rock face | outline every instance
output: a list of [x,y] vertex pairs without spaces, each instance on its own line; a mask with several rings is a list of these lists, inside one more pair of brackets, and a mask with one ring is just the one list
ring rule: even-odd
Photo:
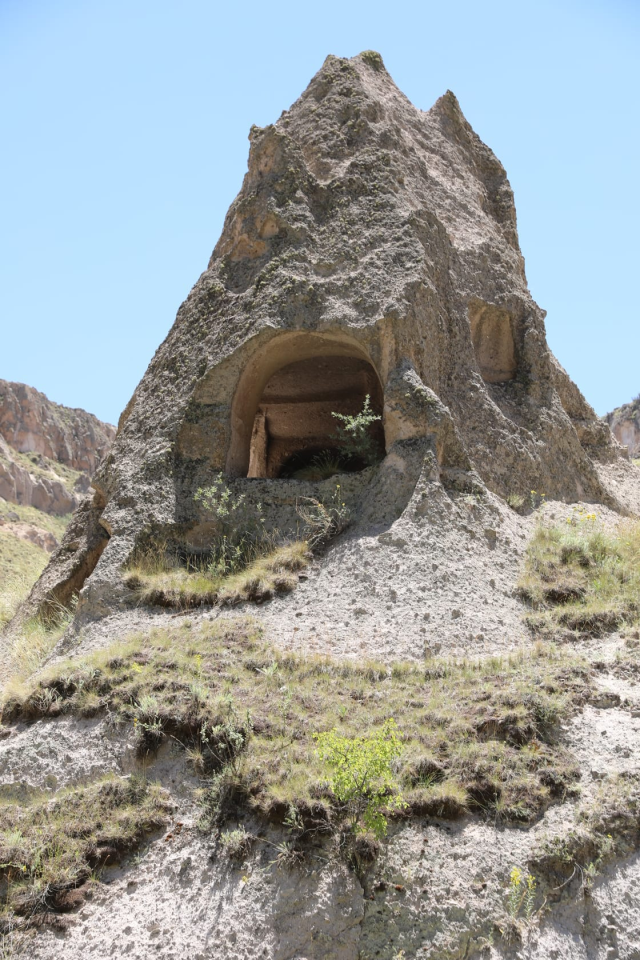
[[631,402],[623,405],[606,415],[605,419],[615,437],[622,445],[627,447],[631,457],[640,457],[640,395]]
[[[11,503],[34,507],[46,513],[64,515],[74,511],[88,486],[82,475],[92,473],[109,448],[116,430],[83,410],[66,408],[51,402],[40,392],[29,386],[0,380],[0,497]],[[64,476],[60,475],[58,463],[67,468]]]
[[[354,412],[368,393],[382,420],[381,443],[386,454],[373,485],[353,508],[369,526],[401,519],[421,475],[430,491],[490,491],[502,497],[535,489],[555,499],[599,501],[615,508],[616,500],[599,478],[598,467],[621,459],[621,449],[548,350],[543,312],[530,296],[518,240],[513,195],[503,166],[470,128],[453,93],[446,92],[427,113],[415,108],[393,83],[377,53],[348,60],[329,56],[300,99],[271,126],[250,130],[249,168],[208,266],[181,307],[173,327],[123,413],[114,446],[95,477],[95,509],[110,541],[81,598],[80,611],[94,616],[130,599],[118,573],[142,532],[161,525],[189,542],[197,542],[200,520],[193,500],[196,489],[222,470],[249,497],[258,478],[269,478],[273,497],[295,502],[297,487],[281,477],[291,456],[330,446],[331,412]],[[47,583],[56,580],[54,556]],[[58,583],[64,592],[63,563]]]
[[115,435],[115,428],[99,420],[93,415],[82,410],[69,408],[53,403],[42,393],[27,385],[0,380],[0,434],[11,447],[21,453],[37,453],[48,459],[57,461],[75,470],[92,474],[110,447]]

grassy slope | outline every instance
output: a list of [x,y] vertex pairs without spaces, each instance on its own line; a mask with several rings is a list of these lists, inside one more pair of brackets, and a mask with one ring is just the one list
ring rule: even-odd
[[69,492],[73,492],[73,487],[81,472],[56,461],[46,458],[34,453],[30,454],[22,453],[12,449],[11,456],[16,462],[34,476],[52,480],[58,479],[63,483]]
[[185,628],[138,637],[86,658],[55,666],[35,683],[14,687],[4,705],[5,722],[68,713],[84,716],[105,711],[136,728],[141,751],[154,750],[166,735],[182,741],[200,772],[213,775],[226,768],[224,783],[215,775],[207,795],[210,821],[222,816],[230,793],[238,804],[270,818],[284,816],[291,805],[301,810],[320,809],[327,820],[341,817],[326,783],[327,772],[316,753],[313,733],[336,728],[345,736],[362,736],[391,717],[396,718],[403,747],[401,778],[409,813],[457,816],[468,808],[483,809],[508,820],[530,821],[552,800],[571,792],[578,771],[553,734],[558,723],[572,713],[587,694],[589,670],[572,655],[539,646],[529,653],[477,663],[432,661],[426,664],[357,664],[294,656],[266,646],[252,625],[241,618],[224,625],[205,623],[197,630]]
[[19,802],[5,797],[0,799],[0,872],[4,888],[0,913],[0,936],[16,928],[37,925],[45,915],[68,910],[82,902],[83,893],[77,889],[89,881],[95,868],[116,861],[142,843],[146,834],[161,827],[165,820],[168,804],[165,792],[139,778],[119,778],[111,776],[89,785],[62,790],[53,799],[50,794],[21,796]]
[[601,530],[594,514],[583,514],[562,528],[538,526],[529,545],[525,566],[519,584],[520,594],[534,612],[527,617],[529,626],[539,635],[552,636],[563,630],[576,636],[602,634],[626,624],[634,626],[640,616],[640,521],[627,521],[620,524],[614,535]]
[[270,550],[266,555],[259,556],[237,573],[219,574],[209,572],[206,565],[196,566],[189,569],[177,566],[167,568],[165,564],[158,561],[151,566],[148,561],[129,567],[125,580],[126,584],[136,592],[141,602],[184,610],[209,604],[233,605],[247,600],[261,602],[270,599],[274,594],[291,592],[298,583],[297,573],[308,565],[311,555],[306,542],[297,541]]
[[21,540],[5,530],[0,525],[0,629],[10,620],[19,604],[26,596],[47,562],[48,554],[40,548],[30,543]]

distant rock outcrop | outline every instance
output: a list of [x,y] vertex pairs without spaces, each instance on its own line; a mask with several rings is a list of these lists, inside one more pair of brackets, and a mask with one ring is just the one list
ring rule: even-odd
[[92,474],[108,450],[115,436],[115,428],[82,409],[70,408],[52,402],[41,392],[24,384],[0,380],[0,434],[11,447],[21,453],[37,453],[48,459],[57,461],[75,470]]
[[49,401],[44,394],[26,385],[0,380],[0,497],[11,503],[35,508],[49,514],[62,515],[72,512],[88,486],[87,475],[92,473],[108,450],[115,435],[115,429],[82,410],[67,408]]
[[630,456],[634,458],[640,457],[640,393],[634,400],[617,408],[613,411],[606,415],[605,419],[617,440],[628,449]]

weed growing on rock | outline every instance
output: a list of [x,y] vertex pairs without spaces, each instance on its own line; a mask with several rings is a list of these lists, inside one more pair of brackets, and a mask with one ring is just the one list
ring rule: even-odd
[[536,896],[536,880],[531,873],[524,874],[520,868],[515,867],[510,871],[507,901],[508,912],[511,919],[516,920],[521,913],[527,921],[531,918],[534,909]]
[[231,859],[241,861],[246,857],[250,850],[255,838],[242,826],[233,830],[223,831],[220,836],[220,843],[225,854]]
[[322,546],[345,529],[350,521],[350,510],[342,499],[341,485],[337,483],[331,498],[323,499],[312,497],[307,497],[299,499],[296,504],[296,511],[303,523],[305,540],[312,549]]
[[360,460],[367,466],[371,465],[379,458],[378,446],[370,431],[372,424],[381,420],[381,416],[373,413],[370,403],[370,395],[366,394],[361,412],[355,415],[346,415],[332,411],[332,416],[340,421],[336,434],[336,439],[345,455]]
[[537,645],[533,651],[478,662],[437,660],[393,665],[336,661],[326,657],[301,657],[266,645],[251,622],[239,619],[179,629],[154,631],[79,659],[54,665],[5,699],[2,715],[4,723],[70,714],[85,716],[107,711],[113,722],[135,726],[141,754],[154,749],[168,736],[182,743],[202,775],[211,779],[202,789],[203,825],[218,825],[241,809],[282,823],[295,810],[306,828],[326,829],[353,815],[336,793],[312,733],[331,733],[350,741],[379,736],[389,716],[402,716],[402,726],[387,743],[401,743],[402,761],[396,775],[408,807],[383,810],[384,816],[456,816],[473,809],[505,821],[531,822],[549,803],[575,792],[577,766],[558,741],[556,730],[588,697],[590,672],[586,664],[562,650]]
[[631,521],[620,525],[614,535],[606,533],[598,527],[596,515],[583,513],[575,516],[563,527],[538,527],[529,545],[524,570],[519,583],[519,594],[535,612],[527,618],[528,625],[536,633],[554,635],[561,628],[580,635],[601,635],[626,623],[635,623],[640,615],[640,521]]

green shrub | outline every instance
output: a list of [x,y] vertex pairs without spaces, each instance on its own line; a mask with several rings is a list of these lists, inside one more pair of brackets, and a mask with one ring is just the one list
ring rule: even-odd
[[378,459],[378,445],[371,435],[370,428],[373,423],[382,420],[381,416],[373,413],[370,406],[370,395],[366,394],[362,409],[357,415],[348,415],[332,412],[333,417],[340,421],[336,434],[336,439],[347,457],[352,457],[362,460],[366,465],[370,465]]
[[330,783],[332,791],[340,803],[345,805],[354,832],[358,831],[360,821],[380,839],[386,834],[387,822],[382,809],[397,809],[407,806],[396,787],[391,765],[401,754],[402,748],[396,733],[395,721],[389,718],[374,734],[358,737],[346,737],[334,729],[328,732],[313,734],[318,746],[318,755],[333,771]]

